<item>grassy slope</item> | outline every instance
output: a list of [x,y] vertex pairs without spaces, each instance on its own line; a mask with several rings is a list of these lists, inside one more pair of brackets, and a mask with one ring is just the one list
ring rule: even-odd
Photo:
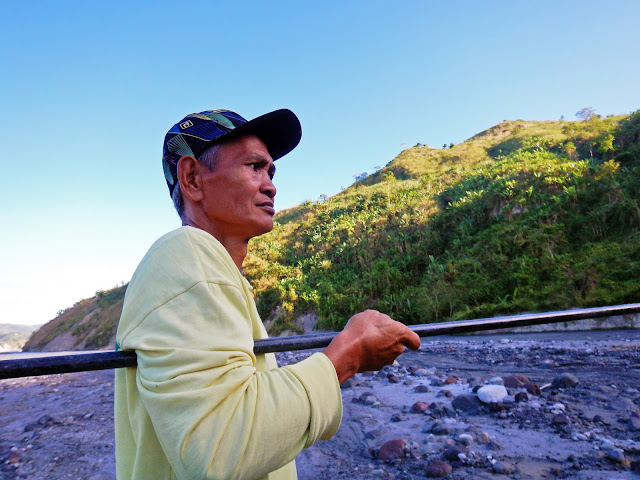
[[[521,312],[621,303],[639,300],[640,248],[639,235],[640,114],[577,122],[505,121],[452,148],[440,149],[418,146],[405,150],[384,168],[324,202],[310,202],[278,213],[275,231],[252,241],[244,272],[255,287],[259,311],[264,319],[274,319],[272,333],[295,328],[295,318],[309,311],[319,314],[322,328],[340,329],[351,314],[365,308],[378,308],[409,324]],[[35,333],[26,348],[41,349],[62,333],[71,332],[76,348],[100,348],[112,342],[126,286],[117,288],[77,303]]]
[[378,308],[409,324],[486,316],[495,314],[611,304],[638,300],[640,290],[636,281],[640,268],[638,188],[638,113],[630,117],[595,118],[585,122],[504,122],[453,148],[442,150],[419,146],[404,151],[391,164],[327,201],[309,204],[278,214],[279,226],[271,233],[254,241],[245,271],[257,289],[259,310],[265,319],[277,313],[276,329],[295,328],[294,318],[307,310],[319,313],[321,325],[333,329],[341,328],[352,313],[365,308]]
[[[112,345],[126,290],[126,285],[109,290],[97,292],[96,296],[79,301],[73,306],[59,313],[58,316],[33,333],[23,348],[24,351],[79,350],[104,348]],[[61,335],[67,337],[66,341],[60,342]]]

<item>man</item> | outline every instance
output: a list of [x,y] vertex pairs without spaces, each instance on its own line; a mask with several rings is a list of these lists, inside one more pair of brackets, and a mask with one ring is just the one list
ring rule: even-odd
[[355,315],[325,350],[294,365],[278,368],[273,355],[253,355],[253,341],[267,336],[254,304],[250,285],[240,272],[250,239],[273,229],[275,187],[272,182],[275,171],[274,161],[291,151],[301,139],[299,119],[289,110],[278,110],[248,121],[232,111],[220,110],[188,115],[167,133],[164,144],[163,165],[168,187],[182,221],[182,227],[158,239],[143,258],[129,285],[117,334],[117,348],[137,351],[138,367],[116,371],[115,399],[117,475],[119,479],[296,479],[294,457],[318,439],[327,439],[338,430],[342,413],[339,384],[358,372],[374,370],[391,363],[407,346],[416,350],[421,342],[416,334],[403,325],[378,312],[368,311]]

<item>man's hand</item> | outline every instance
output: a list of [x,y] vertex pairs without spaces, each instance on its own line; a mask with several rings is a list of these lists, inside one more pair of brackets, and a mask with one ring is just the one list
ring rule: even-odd
[[378,370],[386,365],[392,364],[396,357],[403,353],[405,345],[414,350],[420,347],[420,339],[417,334],[401,323],[393,320],[388,316],[374,310],[367,310],[353,316],[349,321],[342,332],[340,332],[323,352],[334,365],[340,384],[355,374],[367,371]]

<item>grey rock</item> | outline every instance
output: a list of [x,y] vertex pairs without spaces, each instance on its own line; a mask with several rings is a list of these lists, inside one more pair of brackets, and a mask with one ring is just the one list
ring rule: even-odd
[[378,400],[373,394],[369,393],[365,393],[360,396],[360,402],[366,405],[374,405],[378,403],[379,403]]
[[397,376],[393,374],[389,374],[387,377],[389,383],[395,383],[393,384],[400,383],[401,379]]
[[552,383],[552,388],[570,388],[576,386],[579,382],[578,378],[573,375],[569,373],[564,373],[555,377]]
[[630,417],[628,421],[629,429],[632,431],[640,431],[640,413],[639,415],[637,411],[630,416]]
[[638,407],[634,402],[627,398],[621,397],[617,397],[612,399],[607,402],[606,407],[611,410],[619,411],[626,414],[629,414],[640,411]]
[[598,414],[596,414],[593,418],[593,422],[596,423],[600,423],[604,425],[610,425],[610,422],[605,419],[605,418]]
[[613,449],[606,452],[606,457],[611,460],[617,463],[621,464],[625,462],[626,458],[623,450],[618,448]]
[[492,467],[494,472],[500,474],[507,475],[512,474],[515,470],[515,466],[507,462],[503,461],[497,461],[493,463]]
[[39,418],[37,422],[39,425],[48,426],[52,425],[54,423],[54,419],[49,415],[47,415],[45,414]]
[[443,456],[446,460],[450,462],[455,461],[460,461],[459,454],[467,454],[468,450],[465,446],[459,445],[454,445],[447,448],[443,454]]
[[614,449],[615,447],[615,445],[609,440],[604,440],[600,445],[599,449],[600,448],[603,451],[609,451]]
[[448,435],[451,433],[452,429],[449,425],[440,423],[437,422],[430,431],[435,435]]
[[41,425],[36,422],[31,422],[24,427],[24,432],[31,432],[41,428]]
[[347,389],[355,387],[360,385],[360,382],[353,377],[348,379],[340,385],[341,390],[342,389]]
[[422,433],[431,433],[436,424],[440,424],[440,422],[432,421],[430,421],[425,424],[422,429]]
[[472,394],[463,394],[455,397],[452,402],[452,407],[460,411],[473,413],[479,411],[482,407],[482,403],[476,395]]
[[515,401],[519,403],[522,402],[527,402],[528,400],[528,394],[525,392],[520,392],[515,395]]
[[445,404],[441,402],[433,402],[429,408],[431,414],[438,416],[443,416],[452,417],[456,415],[455,409],[449,404]]

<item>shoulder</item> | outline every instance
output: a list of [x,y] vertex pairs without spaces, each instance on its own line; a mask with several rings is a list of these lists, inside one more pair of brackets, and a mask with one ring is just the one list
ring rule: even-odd
[[183,227],[163,235],[152,245],[138,266],[129,284],[125,297],[125,309],[132,303],[144,303],[145,309],[154,309],[199,284],[216,284],[242,290],[243,279],[233,261],[222,245],[211,235],[203,231],[190,227]]
[[118,330],[118,338],[123,338],[153,312],[187,299],[198,304],[214,290],[224,293],[224,297],[235,298],[237,303],[244,303],[243,288],[243,278],[224,247],[211,235],[203,231],[190,227],[182,227],[164,235],[152,245],[138,266],[127,288]]
[[156,277],[167,276],[176,279],[183,283],[189,279],[217,283],[221,281],[225,282],[241,283],[239,272],[227,251],[217,239],[205,231],[191,227],[181,227],[162,236],[152,245],[144,257],[135,273],[134,277],[149,271]]

